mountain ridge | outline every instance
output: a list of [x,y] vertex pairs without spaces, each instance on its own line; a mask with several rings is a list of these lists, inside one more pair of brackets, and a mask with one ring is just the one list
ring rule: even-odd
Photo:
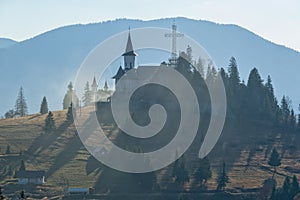
[[[127,30],[129,26],[133,28],[149,27],[149,26],[165,28],[169,28],[175,19],[178,26],[178,31],[183,32],[193,38],[205,48],[214,60],[218,67],[222,67],[227,68],[229,58],[234,55],[238,62],[242,79],[246,80],[251,68],[257,67],[264,80],[270,74],[273,80],[277,97],[279,98],[284,94],[290,96],[296,103],[300,102],[300,96],[290,89],[291,84],[297,82],[296,74],[300,72],[299,68],[300,64],[300,52],[287,47],[273,43],[244,28],[237,25],[220,24],[204,20],[195,20],[179,17],[180,18],[170,18],[150,20],[149,21],[128,19],[120,19],[97,23],[71,25],[57,28],[34,37],[17,43],[9,48],[4,49],[0,49],[0,66],[4,75],[0,76],[3,83],[0,87],[0,93],[7,94],[7,98],[3,100],[0,110],[1,115],[13,106],[20,86],[24,87],[30,110],[30,112],[37,112],[42,96],[47,96],[49,103],[50,109],[55,110],[61,108],[63,96],[66,90],[68,82],[74,79],[77,70],[87,54],[97,45],[104,40],[114,34]],[[281,79],[286,70],[291,72],[287,78]],[[17,77],[13,82],[9,77]],[[120,48],[125,48],[125,42]],[[44,74],[48,75],[43,78]],[[284,70],[281,66],[285,66]]]

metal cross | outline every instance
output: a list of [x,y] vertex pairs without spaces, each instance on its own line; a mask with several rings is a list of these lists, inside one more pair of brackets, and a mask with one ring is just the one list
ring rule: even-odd
[[174,22],[174,24],[172,26],[172,33],[167,33],[166,32],[165,37],[172,37],[172,53],[170,61],[171,64],[174,65],[176,64],[177,54],[176,45],[176,41],[177,37],[180,38],[178,37],[183,37],[184,35],[185,34],[177,33],[176,28],[177,30],[177,27]]

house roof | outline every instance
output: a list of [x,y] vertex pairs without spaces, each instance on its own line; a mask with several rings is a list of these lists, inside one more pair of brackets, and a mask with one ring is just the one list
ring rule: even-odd
[[125,73],[125,72],[122,68],[121,66],[120,66],[116,75],[112,77],[114,79],[118,79],[122,77]]
[[41,178],[45,176],[45,171],[30,171],[24,170],[26,171],[18,171],[16,175],[17,175],[18,178]]

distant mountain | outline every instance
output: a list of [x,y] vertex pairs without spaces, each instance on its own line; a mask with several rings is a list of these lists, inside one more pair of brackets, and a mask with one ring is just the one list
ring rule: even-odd
[[16,41],[6,38],[0,38],[0,48],[6,48],[12,46],[17,43]]
[[[93,48],[102,41],[116,33],[127,30],[130,25],[131,28],[150,27],[157,27],[170,28],[174,19],[161,19],[148,21],[119,19],[119,20],[83,25],[75,25],[59,28],[42,34],[33,38],[15,44],[9,48],[0,48],[0,78],[1,82],[0,87],[1,98],[0,115],[9,109],[13,108],[19,87],[23,86],[28,103],[30,112],[38,112],[42,96],[47,96],[50,109],[53,110],[62,108],[62,100],[69,81],[74,79],[77,70],[84,59]],[[242,78],[246,81],[251,68],[257,67],[264,80],[270,74],[273,80],[276,94],[280,99],[283,94],[290,96],[295,104],[300,102],[300,94],[296,88],[299,84],[300,64],[300,53],[289,48],[275,44],[262,38],[247,30],[236,25],[229,25],[217,24],[209,21],[195,20],[184,18],[176,18],[176,22],[179,30],[192,37],[204,47],[215,61],[218,67],[223,67],[227,68],[230,57],[234,55],[237,59]],[[125,48],[125,40],[124,43],[120,48]],[[134,47],[134,38],[132,38],[133,42]]]

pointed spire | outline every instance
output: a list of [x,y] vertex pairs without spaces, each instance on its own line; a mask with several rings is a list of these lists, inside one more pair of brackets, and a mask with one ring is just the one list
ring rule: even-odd
[[134,56],[138,55],[134,52],[132,42],[131,40],[130,29],[129,27],[129,30],[127,42],[125,52],[122,56],[130,55]]
[[108,85],[106,80],[105,82],[103,90],[104,88],[104,91],[106,91],[108,90]]
[[90,85],[94,88],[97,88],[98,86],[96,81],[95,76],[94,76],[92,85]]
[[130,34],[130,28],[129,31],[127,43],[125,52],[127,53],[133,51],[133,48]]

